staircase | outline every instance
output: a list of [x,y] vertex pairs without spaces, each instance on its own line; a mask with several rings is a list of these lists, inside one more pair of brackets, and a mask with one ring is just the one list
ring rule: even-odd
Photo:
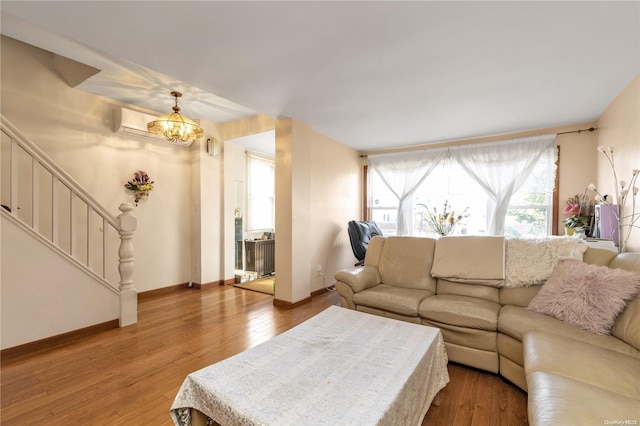
[[[57,280],[64,281],[58,274],[62,271],[68,271],[70,266],[83,273],[83,279],[69,278],[75,284],[89,280],[91,286],[101,286],[100,297],[107,299],[117,298],[116,307],[119,312],[119,325],[123,327],[137,322],[137,295],[133,280],[133,252],[132,237],[136,227],[136,219],[132,213],[133,207],[126,202],[119,206],[120,214],[116,217],[99,204],[82,186],[45,155],[43,151],[18,131],[4,116],[0,116],[1,121],[0,168],[0,193],[3,234],[2,256],[16,260],[26,259],[33,253],[21,253],[22,258],[12,251],[20,249],[41,253],[39,246],[44,245],[52,255],[46,254],[46,261],[22,267],[24,271],[12,274],[3,270],[2,292],[3,300],[15,292],[17,286],[32,285],[31,271],[38,281],[49,281],[42,278],[42,270],[48,268],[53,283]],[[21,301],[2,301],[2,322],[8,321],[4,311],[13,307],[12,303],[24,303]],[[52,291],[45,282],[36,291],[41,299],[46,299],[39,293]],[[19,269],[19,265],[8,264],[3,259],[3,269]],[[84,306],[84,310],[92,310],[92,306]],[[30,238],[25,239],[16,229]],[[25,241],[23,245],[18,244],[18,240]],[[67,265],[58,264],[60,260]],[[81,294],[78,299],[84,300]]]

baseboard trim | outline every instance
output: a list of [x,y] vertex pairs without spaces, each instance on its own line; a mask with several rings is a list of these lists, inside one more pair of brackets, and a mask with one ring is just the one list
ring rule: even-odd
[[218,280],[216,281],[205,283],[193,283],[193,288],[196,289],[203,291],[213,288],[216,286],[219,286],[224,285],[225,282],[222,280]]
[[317,290],[313,291],[311,294],[312,297],[315,297],[325,293],[329,291],[334,291],[335,287],[336,286],[331,286],[328,288],[324,288]]
[[323,289],[316,290],[311,293],[311,296],[304,299],[295,303],[279,299],[274,297],[273,304],[276,307],[286,309],[292,309],[303,305],[311,302],[313,297],[316,297],[331,290],[327,288],[321,288]]
[[115,319],[109,321],[75,330],[54,336],[48,337],[43,339],[4,349],[0,353],[1,360],[3,365],[10,362],[14,359],[26,355],[32,355],[36,352],[49,349],[66,344],[78,339],[119,327],[119,319]]
[[199,290],[203,291],[214,287],[215,286],[220,286],[225,284],[228,282],[230,284],[234,282],[234,279],[233,279],[225,281],[221,280],[205,283],[184,283],[161,288],[157,289],[150,290],[138,293],[138,300],[142,300],[159,296],[187,289],[192,289]]
[[292,309],[305,304],[310,303],[312,299],[311,297],[308,297],[304,299],[297,302],[291,302],[279,299],[274,298],[273,302],[273,306],[278,307],[276,308]]
[[178,284],[170,286],[146,291],[138,293],[138,301],[159,296],[164,295],[186,289],[188,289],[189,283],[181,283],[183,284]]

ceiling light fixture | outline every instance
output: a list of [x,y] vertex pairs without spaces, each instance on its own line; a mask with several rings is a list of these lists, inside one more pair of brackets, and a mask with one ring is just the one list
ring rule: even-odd
[[203,136],[204,132],[200,126],[192,120],[179,114],[180,109],[178,106],[178,98],[182,96],[181,92],[172,91],[171,95],[175,97],[175,104],[172,108],[174,113],[166,114],[147,124],[147,127],[150,132],[164,137],[167,141],[183,145],[188,145],[187,143]]

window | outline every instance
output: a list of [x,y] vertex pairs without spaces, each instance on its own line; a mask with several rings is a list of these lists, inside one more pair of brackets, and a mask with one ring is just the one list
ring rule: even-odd
[[[491,212],[496,209],[486,192],[475,179],[471,177],[453,157],[449,157],[438,164],[427,176],[410,198],[413,214],[408,229],[412,230],[411,235],[432,237],[437,235],[424,217],[427,212],[442,213],[446,202],[449,211],[455,211],[455,217],[464,216],[454,229],[452,235],[490,235]],[[555,181],[555,160],[552,149],[540,156],[531,173],[517,192],[510,197],[504,222],[504,235],[508,237],[544,237],[551,234],[553,216],[552,211],[552,198]],[[369,168],[368,204],[371,220],[375,221],[386,235],[397,235],[398,199],[386,185],[377,173]]]
[[552,218],[552,200],[555,175],[555,169],[553,165],[543,161],[538,163],[529,177],[525,182],[520,190],[512,196],[507,212],[505,226],[505,237],[545,237],[551,234]]
[[248,206],[247,213],[247,231],[252,232],[270,230],[275,229],[275,164],[274,160],[254,154],[248,152],[247,157]]
[[452,159],[447,159],[428,176],[417,191],[414,197],[414,235],[432,237],[436,235],[424,218],[425,205],[431,212],[435,211],[439,213],[443,212],[445,201],[448,205],[448,210],[455,212],[456,217],[461,215],[468,214],[454,229],[453,235],[487,235],[487,196],[480,186]]
[[[470,214],[468,218],[455,228],[454,234],[467,234],[480,235],[486,232],[486,196],[480,187],[453,161],[448,160],[436,167],[418,188],[413,196],[413,214],[412,235],[417,236],[432,237],[436,235],[429,226],[423,215],[427,210],[441,212],[446,201],[456,213],[462,213],[466,208]],[[377,223],[385,235],[396,235],[398,201],[376,172],[372,173],[369,181],[370,207],[371,219]]]

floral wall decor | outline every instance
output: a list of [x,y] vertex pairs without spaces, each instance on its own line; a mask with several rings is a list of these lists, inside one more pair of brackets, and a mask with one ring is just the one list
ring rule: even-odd
[[153,190],[154,181],[149,178],[148,174],[144,171],[141,170],[134,173],[133,179],[129,180],[124,186],[127,189],[133,192],[135,199],[134,199],[136,207],[139,201],[147,199],[150,191]]

